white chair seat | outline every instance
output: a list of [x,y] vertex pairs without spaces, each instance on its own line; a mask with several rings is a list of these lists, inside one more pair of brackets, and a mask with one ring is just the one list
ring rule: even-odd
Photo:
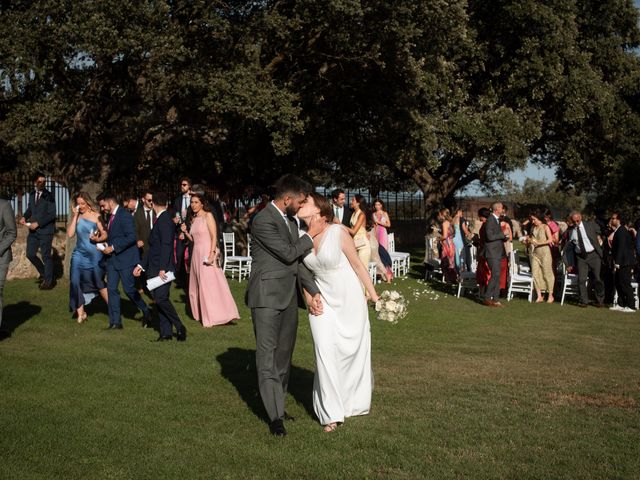
[[240,281],[245,277],[249,277],[251,270],[252,258],[250,255],[250,245],[251,239],[249,235],[247,241],[247,251],[248,255],[235,255],[235,233],[223,233],[223,242],[225,251],[225,255],[223,268],[224,272],[228,272],[231,274],[231,278],[234,279],[236,274],[238,275],[238,280]]

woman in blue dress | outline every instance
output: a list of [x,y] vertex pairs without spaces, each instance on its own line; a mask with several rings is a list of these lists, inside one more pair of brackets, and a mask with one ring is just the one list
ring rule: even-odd
[[88,318],[84,307],[88,304],[99,294],[107,304],[108,300],[106,285],[104,281],[104,271],[100,264],[103,255],[96,247],[96,243],[91,241],[90,236],[96,231],[100,241],[106,240],[107,234],[95,205],[89,194],[85,192],[80,192],[74,197],[75,204],[73,217],[67,229],[69,239],[77,235],[76,245],[71,257],[70,278],[70,311],[76,311],[78,323],[83,323]]

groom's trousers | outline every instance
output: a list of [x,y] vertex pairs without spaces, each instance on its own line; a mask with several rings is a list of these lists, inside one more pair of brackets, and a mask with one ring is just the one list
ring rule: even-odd
[[256,364],[260,394],[268,416],[271,421],[284,418],[284,405],[291,365],[291,361],[296,339],[298,320],[298,313],[297,296],[293,294],[291,304],[284,310],[277,310],[269,308],[252,308],[252,317],[256,339]]

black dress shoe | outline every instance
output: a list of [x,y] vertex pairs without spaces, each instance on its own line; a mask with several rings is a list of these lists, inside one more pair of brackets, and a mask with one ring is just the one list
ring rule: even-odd
[[288,421],[295,421],[295,417],[294,417],[290,415],[285,411],[285,412],[283,416],[283,420]]
[[186,328],[184,328],[182,329],[176,333],[176,340],[179,341],[186,341],[187,336],[187,332]]
[[271,434],[277,437],[284,437],[287,433],[282,420],[278,419],[273,421],[269,424],[269,429]]
[[150,311],[149,311],[145,314],[144,315],[142,321],[142,326],[143,328],[147,328],[151,327],[152,315]]
[[588,304],[584,303],[580,303],[577,305],[581,308],[587,308],[588,306]]
[[170,336],[162,336],[162,335],[157,338],[156,342],[170,341],[174,337]]
[[55,285],[53,282],[49,283],[49,282],[44,281],[39,285],[39,289],[42,290],[49,290],[53,289]]
[[113,324],[108,327],[109,330],[118,330],[123,329],[123,325],[121,324]]

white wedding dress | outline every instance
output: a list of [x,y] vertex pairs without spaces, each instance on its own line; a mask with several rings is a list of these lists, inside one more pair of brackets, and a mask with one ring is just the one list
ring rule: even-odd
[[317,254],[312,252],[303,261],[313,273],[323,299],[323,312],[320,316],[309,315],[315,351],[316,367],[313,390],[313,403],[314,409],[322,425],[337,422],[343,422],[346,417],[368,414],[370,408],[373,385],[371,362],[371,339],[367,305],[360,281],[342,250],[342,242],[352,241],[347,231],[340,225],[332,225],[327,230],[319,245]]

